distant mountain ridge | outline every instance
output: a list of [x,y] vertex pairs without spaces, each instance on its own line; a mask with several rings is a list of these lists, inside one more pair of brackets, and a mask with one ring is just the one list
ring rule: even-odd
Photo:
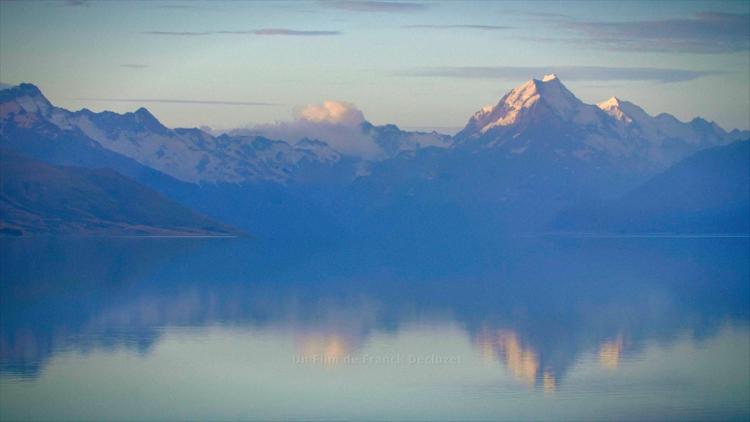
[[[470,118],[465,128],[455,135],[453,145],[447,149],[428,149],[402,155],[378,164],[368,177],[357,179],[348,193],[347,212],[356,227],[377,227],[380,232],[411,232],[427,238],[434,233],[452,233],[456,237],[500,235],[538,231],[555,218],[558,212],[575,204],[606,198],[617,198],[685,156],[709,147],[726,144],[739,133],[728,133],[712,124],[704,125],[701,119],[685,124],[666,114],[655,119],[643,113],[639,121],[660,125],[657,119],[673,125],[654,132],[652,137],[638,127],[638,122],[620,121],[613,109],[583,103],[563,85],[555,75],[548,75],[541,80],[531,80],[510,91],[496,105],[484,107]],[[685,139],[677,137],[673,133],[685,133]],[[626,106],[626,113],[636,114]]]
[[0,117],[5,125],[16,125],[27,129],[42,123],[51,124],[62,130],[76,131],[109,150],[131,158],[144,165],[186,182],[235,182],[257,179],[284,181],[293,168],[306,159],[326,163],[338,160],[336,153],[325,151],[320,155],[304,146],[296,147],[287,144],[261,139],[239,139],[229,142],[223,138],[217,138],[197,129],[167,129],[146,108],[140,108],[132,113],[119,114],[110,112],[94,113],[87,109],[72,112],[52,106],[34,85],[22,84],[16,87],[0,91]]
[[697,117],[687,124],[666,113],[653,117],[636,105],[614,97],[597,105],[585,104],[564,86],[556,75],[547,75],[541,80],[533,79],[510,91],[496,105],[483,108],[472,116],[464,129],[455,135],[456,144],[466,147],[501,148],[515,154],[522,154],[529,150],[541,150],[561,155],[571,155],[581,160],[604,160],[627,171],[658,171],[700,149],[719,145],[748,137],[748,131],[727,132],[714,123]]
[[[214,136],[199,129],[170,129],[164,126],[146,109],[142,107],[131,113],[120,114],[106,111],[98,113],[85,109],[73,112],[52,105],[37,87],[31,84],[22,84],[0,91],[0,119],[5,131],[14,126],[31,130],[46,123],[62,130],[75,131],[98,143],[103,147],[184,182],[195,183],[240,183],[266,181],[282,183],[295,179],[302,168],[313,166],[322,167],[334,167],[351,159],[330,147],[325,141],[303,138],[290,143],[239,130],[218,136]],[[429,144],[445,142],[449,137],[400,131],[396,126],[377,127],[365,122],[361,131],[374,134],[376,142],[382,145],[386,157],[394,155],[401,151],[419,148],[419,139],[428,137]]]
[[366,139],[380,149],[376,157],[365,158],[336,151],[325,139],[303,136],[282,142],[245,129],[214,135],[198,129],[168,129],[143,107],[131,113],[69,111],[53,106],[34,85],[26,84],[0,90],[0,146],[51,164],[113,169],[191,209],[250,232],[271,236],[331,238],[341,234],[358,236],[392,232],[437,233],[458,230],[481,234],[536,230],[550,223],[560,211],[587,201],[617,198],[692,153],[748,137],[748,131],[726,131],[714,123],[698,118],[686,123],[666,114],[651,116],[636,105],[614,97],[597,105],[583,103],[553,74],[539,80],[533,79],[508,92],[496,105],[480,109],[454,137],[432,133],[403,131],[394,125],[375,126],[366,121],[345,128],[353,143]]
[[[406,132],[393,125],[375,126],[367,122],[361,123],[360,133],[373,139],[383,151],[383,159],[390,159],[401,153],[412,153],[421,148],[500,148],[515,154],[522,154],[529,150],[539,150],[560,155],[571,155],[583,160],[601,157],[625,167],[634,166],[640,171],[658,171],[700,149],[750,137],[748,130],[727,132],[714,123],[697,118],[685,124],[667,113],[652,117],[635,104],[614,97],[597,105],[585,104],[566,88],[556,75],[548,75],[540,80],[532,79],[510,91],[496,105],[483,108],[471,117],[465,127],[452,138],[434,133]],[[14,127],[37,130],[43,125],[77,133],[107,149],[182,181],[190,183],[252,183],[262,181],[285,183],[294,179],[301,168],[338,166],[348,158],[328,145],[325,139],[300,138],[292,143],[269,139],[249,130],[235,130],[216,137],[199,129],[170,129],[161,124],[149,111],[142,107],[131,113],[95,112],[85,109],[73,112],[52,105],[35,85],[26,83],[0,90],[0,131],[6,132]],[[366,174],[370,165],[359,165],[359,174]]]

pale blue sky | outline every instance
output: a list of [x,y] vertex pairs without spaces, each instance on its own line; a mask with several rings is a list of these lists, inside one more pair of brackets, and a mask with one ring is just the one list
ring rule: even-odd
[[635,102],[653,114],[669,112],[684,120],[700,115],[728,128],[750,128],[750,61],[748,25],[750,2],[502,2],[431,2],[343,1],[325,2],[42,2],[4,1],[0,3],[0,81],[13,84],[25,81],[37,84],[54,104],[73,109],[130,111],[143,104],[168,126],[193,126],[236,127],[289,119],[294,108],[331,99],[354,102],[374,124],[394,123],[404,127],[461,127],[471,114],[525,80],[555,71],[571,90],[586,102],[600,102],[613,95]]

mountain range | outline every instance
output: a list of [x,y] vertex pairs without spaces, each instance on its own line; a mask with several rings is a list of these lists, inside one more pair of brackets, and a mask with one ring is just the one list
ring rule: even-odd
[[[52,105],[35,85],[24,84],[0,90],[0,148],[52,166],[73,166],[82,169],[108,169],[163,198],[249,233],[270,237],[333,238],[340,236],[377,236],[394,232],[430,236],[436,233],[463,235],[533,231],[548,226],[561,212],[592,201],[628,198],[627,193],[689,156],[703,150],[750,137],[748,131],[727,131],[699,117],[685,123],[666,113],[652,116],[636,105],[614,97],[597,105],[583,103],[553,74],[539,80],[533,79],[508,92],[497,104],[482,108],[470,118],[464,129],[452,137],[433,133],[404,131],[393,125],[376,126],[364,120],[345,127],[333,125],[322,130],[296,132],[285,140],[271,139],[272,132],[236,130],[216,135],[198,129],[166,128],[144,107],[130,113],[71,111]],[[338,148],[322,135],[375,145],[368,154],[358,154],[359,148]],[[11,215],[3,211],[3,221],[12,227]]]
[[501,148],[513,154],[536,153],[550,153],[560,156],[571,155],[582,161],[605,161],[606,165],[632,172],[651,172],[661,170],[697,150],[741,138],[747,138],[748,134],[737,131],[728,133],[713,123],[698,117],[685,124],[666,112],[653,117],[635,104],[613,97],[597,105],[585,104],[564,86],[556,75],[547,75],[541,80],[531,80],[507,93],[494,107],[485,107],[473,115],[466,126],[455,138],[457,143],[475,148]]

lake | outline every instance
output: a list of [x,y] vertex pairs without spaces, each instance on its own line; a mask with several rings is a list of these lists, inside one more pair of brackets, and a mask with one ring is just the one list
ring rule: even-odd
[[750,416],[750,246],[747,238],[612,238],[538,237],[485,243],[448,240],[360,242],[324,245],[244,239],[92,238],[3,239],[0,245],[0,419],[128,419],[474,420],[523,419],[696,419],[747,420]]

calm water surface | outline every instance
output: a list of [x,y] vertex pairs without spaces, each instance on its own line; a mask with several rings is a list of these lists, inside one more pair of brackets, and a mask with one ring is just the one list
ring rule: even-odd
[[539,238],[484,244],[453,242],[389,242],[321,247],[290,243],[276,244],[244,239],[2,239],[0,250],[0,419],[390,419],[401,420],[594,419],[749,419],[750,411],[749,239],[561,239]]

